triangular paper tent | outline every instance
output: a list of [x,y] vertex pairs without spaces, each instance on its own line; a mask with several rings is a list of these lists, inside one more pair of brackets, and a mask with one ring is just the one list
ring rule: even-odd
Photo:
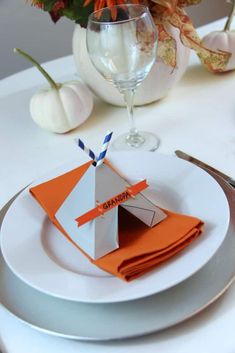
[[[138,183],[134,186],[130,185],[104,158],[108,147],[107,138],[111,139],[112,133],[108,133],[105,138],[102,150],[98,158],[95,155],[90,149],[86,148],[82,141],[78,139],[78,144],[90,157],[93,161],[86,170],[83,175],[58,210],[55,216],[63,228],[73,241],[87,254],[93,259],[97,259],[118,248],[118,206],[122,207],[150,227],[154,226],[165,218],[166,214],[143,195],[138,189],[145,189],[147,185],[145,181]],[[83,224],[79,224],[79,220],[85,216],[86,220]],[[98,216],[93,215],[98,212]],[[137,190],[133,196],[134,190]]]

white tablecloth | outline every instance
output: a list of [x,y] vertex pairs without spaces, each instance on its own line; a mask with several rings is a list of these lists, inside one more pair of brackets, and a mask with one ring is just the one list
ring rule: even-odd
[[[189,67],[184,77],[165,99],[157,103],[135,109],[138,127],[155,132],[162,139],[158,152],[174,155],[174,149],[182,149],[235,178],[235,72],[222,75],[214,75],[208,72],[200,65],[197,57],[192,53]],[[75,131],[64,135],[52,134],[41,129],[35,125],[29,115],[28,106],[31,95],[45,82],[36,69],[32,68],[0,81],[0,156],[1,165],[0,174],[0,208],[21,188],[49,170],[65,162],[76,158],[79,152],[73,141],[78,134],[87,141],[92,148],[98,148],[105,132],[109,128],[119,134],[129,129],[125,109],[111,106],[96,100],[94,111],[88,121]],[[39,353],[107,352],[111,353],[124,352],[167,352],[181,353],[202,351],[204,353],[210,352],[231,353],[235,351],[235,284],[225,295],[205,311],[193,319],[161,333],[138,339],[107,343],[86,343],[66,340],[40,333],[20,322],[0,306],[0,344],[6,352],[15,353],[24,352]],[[61,82],[65,79],[74,77],[75,69],[72,56],[55,60],[45,65],[54,78]],[[224,21],[220,20],[200,29],[201,34],[222,28]]]

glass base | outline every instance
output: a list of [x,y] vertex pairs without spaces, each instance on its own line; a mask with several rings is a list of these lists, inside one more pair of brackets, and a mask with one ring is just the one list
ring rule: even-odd
[[143,131],[141,131],[136,134],[132,135],[128,133],[121,135],[115,140],[114,141],[111,146],[113,150],[118,151],[154,151],[159,147],[160,141],[158,137],[151,133]]

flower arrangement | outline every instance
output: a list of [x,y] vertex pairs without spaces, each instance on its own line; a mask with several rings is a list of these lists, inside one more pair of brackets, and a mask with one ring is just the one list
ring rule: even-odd
[[174,39],[168,32],[166,28],[168,24],[179,29],[181,41],[187,47],[195,51],[204,65],[212,72],[224,72],[230,57],[230,53],[222,51],[216,51],[206,48],[197,34],[195,29],[190,19],[184,11],[184,7],[200,4],[201,0],[31,0],[31,4],[49,13],[52,19],[55,23],[64,16],[74,21],[84,27],[86,27],[89,14],[96,10],[102,9],[107,6],[109,7],[117,4],[134,3],[142,3],[148,6],[158,30],[159,36],[159,43],[158,56],[162,59],[165,64],[170,65],[173,69],[177,66],[176,57],[176,44]]

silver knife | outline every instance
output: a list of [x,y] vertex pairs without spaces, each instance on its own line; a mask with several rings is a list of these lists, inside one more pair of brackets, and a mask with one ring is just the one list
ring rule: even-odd
[[186,160],[202,168],[213,172],[222,178],[226,181],[233,187],[235,188],[235,180],[218,170],[211,166],[210,166],[203,162],[179,150],[176,150],[175,153],[179,158]]

